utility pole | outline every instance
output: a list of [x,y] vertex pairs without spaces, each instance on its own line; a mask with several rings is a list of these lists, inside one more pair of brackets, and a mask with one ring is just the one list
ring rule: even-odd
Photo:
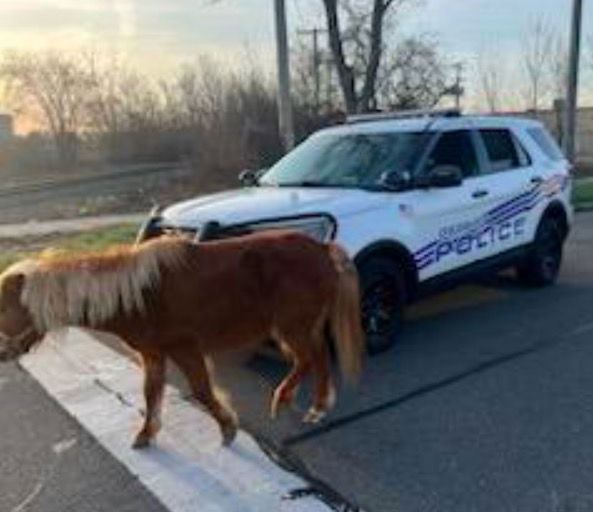
[[565,153],[569,161],[574,164],[576,155],[575,143],[576,135],[577,107],[578,85],[582,20],[582,0],[573,0],[573,7],[570,39],[569,62],[567,90],[565,109],[565,132],[563,143]]
[[461,97],[464,93],[464,89],[462,86],[462,79],[463,63],[459,62],[452,65],[456,71],[456,81],[453,87],[453,94],[455,97],[455,108],[459,110],[461,103]]
[[319,35],[326,30],[314,27],[316,28],[299,30],[297,34],[306,35],[311,35],[313,43],[313,57],[314,79],[314,97],[315,113],[318,114],[320,105],[320,68],[321,60],[319,48]]
[[293,148],[295,142],[292,109],[290,93],[290,83],[289,60],[287,30],[285,0],[274,0],[275,21],[276,33],[277,59],[278,90],[279,128],[285,150],[289,150]]

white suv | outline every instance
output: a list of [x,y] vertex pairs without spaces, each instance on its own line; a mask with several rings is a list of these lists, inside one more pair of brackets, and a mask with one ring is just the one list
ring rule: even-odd
[[146,225],[148,237],[166,230],[194,233],[201,239],[228,237],[263,229],[294,228],[321,240],[335,239],[350,252],[360,271],[363,294],[363,316],[370,352],[379,352],[394,343],[402,325],[404,305],[424,292],[513,265],[522,281],[538,286],[554,283],[561,265],[562,249],[572,220],[570,165],[540,122],[515,118],[463,116],[454,111],[429,111],[403,115],[379,114],[351,117],[343,124],[318,131],[263,173],[242,173],[246,187],[177,203],[155,216]]

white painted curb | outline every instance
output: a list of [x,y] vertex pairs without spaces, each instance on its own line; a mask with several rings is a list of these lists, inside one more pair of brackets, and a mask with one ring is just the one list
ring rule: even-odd
[[140,370],[126,358],[100,343],[87,332],[77,329],[67,329],[49,336],[36,350],[21,359],[21,364],[59,403],[172,512],[268,512],[326,512],[332,509],[310,495],[293,501],[281,499],[290,491],[308,486],[304,480],[274,464],[249,435],[241,430],[231,448],[223,448],[217,427],[211,418],[180,397],[173,387],[167,386],[162,430],[154,447],[141,451],[131,450],[130,445],[141,420],[142,398],[141,394],[142,376]]

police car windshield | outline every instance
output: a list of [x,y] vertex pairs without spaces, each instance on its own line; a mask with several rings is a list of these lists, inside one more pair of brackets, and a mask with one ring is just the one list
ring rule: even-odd
[[392,132],[390,133],[364,133],[348,134],[322,133],[311,137],[281,159],[260,178],[259,184],[264,186],[351,187],[360,188],[380,186],[382,178],[388,173],[402,173],[407,170],[422,141],[426,139],[426,132]]

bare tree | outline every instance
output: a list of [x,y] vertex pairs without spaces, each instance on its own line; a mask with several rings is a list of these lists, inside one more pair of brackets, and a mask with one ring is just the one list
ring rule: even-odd
[[116,55],[101,55],[93,54],[87,60],[88,71],[92,79],[92,92],[86,104],[87,117],[89,126],[87,136],[98,139],[105,151],[108,158],[116,160],[138,157],[156,157],[162,148],[157,147],[167,131],[172,130],[173,112],[169,112],[165,94],[166,89],[130,67]]
[[141,83],[135,73],[127,68],[122,60],[117,55],[110,55],[106,58],[102,55],[92,54],[88,55],[87,62],[88,70],[92,79],[93,89],[86,106],[89,126],[91,132],[105,143],[108,155],[112,158],[117,158],[122,141],[121,134],[129,130],[126,108],[127,103],[126,99],[134,89],[133,84]]
[[437,42],[427,37],[409,37],[397,44],[393,51],[386,55],[380,68],[377,81],[377,94],[379,102],[393,109],[405,109],[433,107],[446,95],[452,90],[449,82],[450,68],[443,57],[439,52]]
[[301,40],[293,49],[291,56],[291,69],[293,100],[296,109],[295,114],[299,116],[299,110],[303,110],[311,116],[316,117],[334,112],[338,109],[341,102],[339,86],[336,82],[331,53],[324,48],[317,48],[317,59],[313,54],[314,50],[310,45],[305,43]]
[[[377,78],[385,47],[384,38],[384,28],[389,15],[411,0],[373,0],[370,11],[366,3],[344,0],[323,0],[326,16],[329,46],[333,56],[347,112],[366,111],[375,107]],[[342,17],[347,18],[347,27],[342,27]]]
[[165,84],[168,109],[175,113],[175,126],[192,134],[192,155],[199,164],[202,173],[200,180],[209,182],[209,186],[234,179],[238,170],[245,166],[260,165],[267,163],[278,155],[280,144],[276,121],[277,111],[276,97],[271,79],[253,63],[244,70],[229,71],[222,68],[218,61],[202,56],[196,63],[183,65],[177,74]]
[[566,89],[568,78],[568,49],[564,40],[557,34],[553,34],[550,46],[550,51],[548,61],[548,70],[550,86],[554,99],[564,98],[566,94]]
[[522,61],[525,78],[525,94],[528,107],[537,113],[546,92],[547,68],[554,37],[553,33],[543,20],[539,18],[531,25],[529,33],[523,42]]
[[66,56],[51,51],[43,53],[19,52],[6,52],[0,64],[0,77],[12,100],[14,109],[30,119],[34,119],[49,131],[54,141],[60,165],[71,167],[77,159],[78,138],[85,124],[85,108],[93,83],[81,55]]
[[489,54],[480,54],[478,58],[478,75],[481,92],[487,106],[488,110],[492,113],[498,112],[501,108],[503,99],[503,95],[505,91],[505,70],[499,58],[497,58],[493,52]]

